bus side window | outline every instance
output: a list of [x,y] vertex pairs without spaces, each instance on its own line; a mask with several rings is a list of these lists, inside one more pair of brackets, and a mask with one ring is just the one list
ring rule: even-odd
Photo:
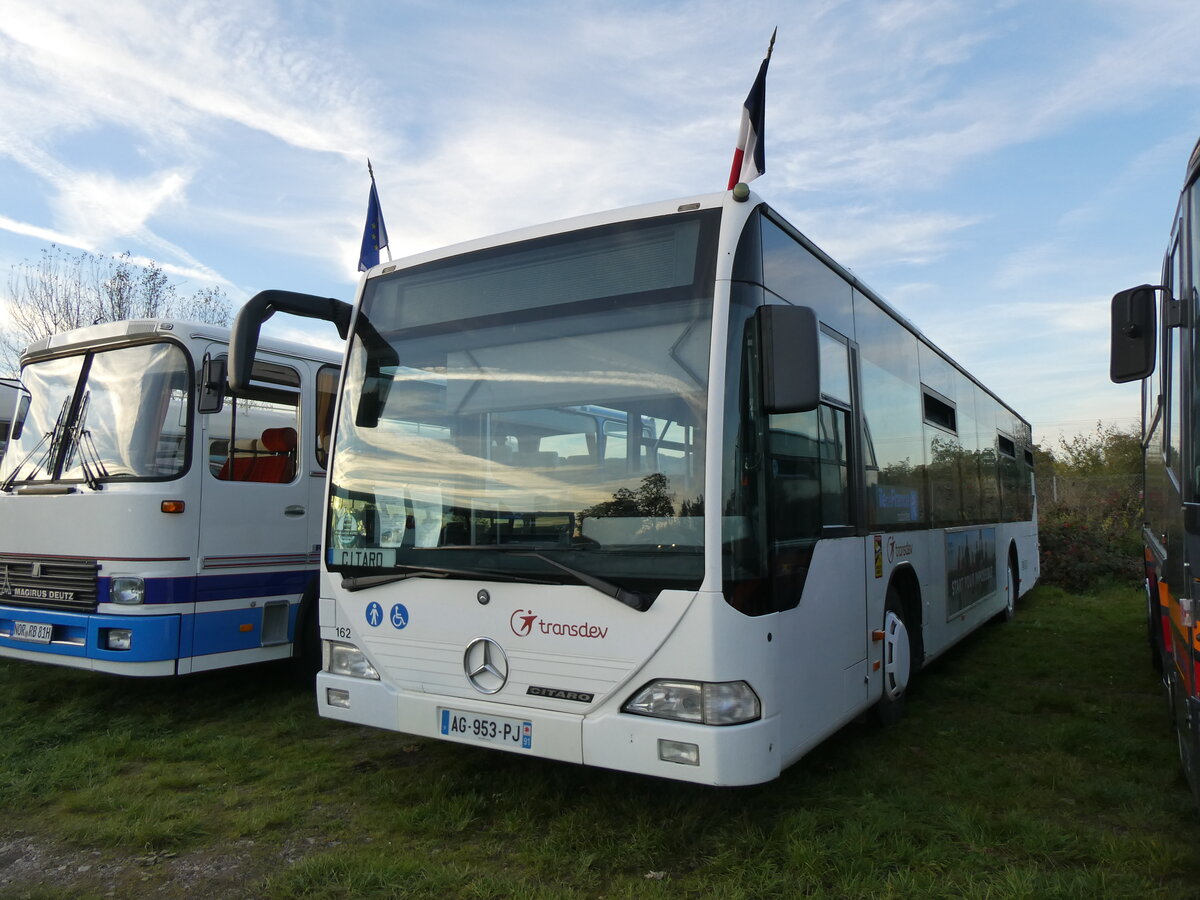
[[[1163,328],[1163,339],[1166,343],[1164,358],[1167,370],[1164,374],[1168,404],[1167,408],[1166,461],[1174,475],[1177,485],[1182,483],[1183,466],[1181,458],[1182,438],[1182,389],[1181,350],[1185,329],[1191,327],[1191,323],[1185,320],[1182,324]],[[1172,247],[1169,270],[1171,279],[1171,296],[1178,298],[1178,287],[1181,283],[1181,248],[1177,238]]]
[[289,483],[294,480],[298,469],[297,461],[299,422],[300,377],[294,370],[277,364],[259,363],[255,365],[251,390],[231,400],[220,413],[209,416],[207,439],[210,472],[219,480],[270,483]]
[[818,538],[824,527],[836,527],[851,524],[848,467],[848,412],[823,402],[818,410],[769,416],[768,457],[770,486],[768,495],[771,506],[772,536],[775,542]]
[[322,468],[327,468],[333,423],[333,419],[340,368],[333,366],[322,366],[316,377],[316,411],[315,454],[318,465]]
[[848,344],[826,332],[820,334],[822,404],[816,410],[803,413],[769,415],[768,449],[771,486],[769,492],[774,541],[783,541],[819,537],[823,529],[852,525],[849,468],[851,382]]

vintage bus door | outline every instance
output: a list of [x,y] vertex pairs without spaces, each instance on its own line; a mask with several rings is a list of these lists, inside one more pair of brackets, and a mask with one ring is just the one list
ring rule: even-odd
[[[302,364],[290,364],[263,353],[255,366],[252,389],[237,398],[227,397],[220,412],[200,416],[200,469],[202,502],[196,609],[192,627],[181,635],[181,657],[193,656],[192,671],[206,668],[203,657],[232,651],[253,658],[268,659],[289,656],[298,600],[313,576],[317,557],[312,549],[321,513],[312,503],[312,440],[306,440],[305,417],[312,417],[312,405],[303,403],[304,394],[312,394],[311,376]],[[216,344],[208,350],[215,357],[226,349]]]

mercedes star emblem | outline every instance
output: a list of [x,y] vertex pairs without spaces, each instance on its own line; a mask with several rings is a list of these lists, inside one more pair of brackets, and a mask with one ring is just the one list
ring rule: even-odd
[[499,692],[505,685],[508,675],[508,663],[505,653],[497,642],[488,638],[477,638],[468,645],[464,654],[464,671],[472,687],[481,693],[490,695]]

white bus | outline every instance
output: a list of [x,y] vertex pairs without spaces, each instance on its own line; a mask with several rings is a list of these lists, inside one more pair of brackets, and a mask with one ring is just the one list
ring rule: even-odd
[[43,339],[24,351],[21,377],[31,399],[25,424],[0,465],[0,656],[127,675],[162,677],[299,655],[307,632],[309,660],[320,660],[315,618],[321,514],[332,412],[341,354],[278,341],[260,346],[250,384],[235,399],[226,397],[224,372],[230,333],[226,328],[169,320],[131,320],[85,327]]
[[[319,711],[334,719],[542,757],[717,785],[768,781],[841,726],[874,706],[885,721],[900,715],[910,673],[992,618],[1006,618],[1039,575],[1030,425],[741,184],[734,191],[604,213],[488,238],[378,266],[365,275],[354,307],[331,459],[320,615],[324,665],[317,678]],[[230,380],[236,389],[255,343],[258,311],[248,306],[235,321]]]
[[2,460],[9,442],[19,437],[29,405],[29,394],[17,378],[0,378],[0,460]]

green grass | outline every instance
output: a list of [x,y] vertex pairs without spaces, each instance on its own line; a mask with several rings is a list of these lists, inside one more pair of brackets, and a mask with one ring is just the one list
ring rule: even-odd
[[[1200,895],[1200,823],[1177,768],[1172,737],[1144,641],[1139,593],[1120,588],[1082,597],[1040,587],[1019,606],[1015,622],[985,628],[920,674],[902,722],[886,731],[852,724],[768,785],[742,789],[711,789],[549,762],[328,722],[317,717],[312,696],[289,685],[284,670],[258,669],[159,681],[133,681],[17,663],[0,663],[0,896],[54,897],[107,895],[438,898],[1165,897]],[[22,842],[40,847],[49,878],[5,882],[4,845]]]

